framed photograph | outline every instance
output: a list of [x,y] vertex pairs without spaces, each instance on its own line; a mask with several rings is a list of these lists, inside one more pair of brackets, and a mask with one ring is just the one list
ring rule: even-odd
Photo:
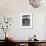
[[29,14],[26,13],[22,13],[24,14],[21,14],[21,27],[24,28],[32,28],[32,14],[27,13]]

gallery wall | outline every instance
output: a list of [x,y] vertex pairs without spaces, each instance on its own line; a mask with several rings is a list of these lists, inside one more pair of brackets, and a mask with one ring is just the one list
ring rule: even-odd
[[[1,18],[1,21],[4,16],[7,17],[12,17],[12,24],[9,31],[6,32],[10,33],[14,38],[15,36],[16,40],[28,40],[29,38],[30,36],[30,38],[33,37],[34,33],[37,37],[37,39],[42,40],[46,40],[46,32],[45,34],[46,30],[46,8],[44,7],[34,8],[30,5],[28,0],[0,0],[0,20]],[[34,27],[27,29],[29,28],[21,28],[21,15],[22,17],[21,13],[28,13],[32,14],[33,18],[32,22],[33,20],[33,25],[32,26]],[[1,34],[0,39],[4,39],[5,38],[1,36],[5,34],[3,32],[0,28],[0,36]]]

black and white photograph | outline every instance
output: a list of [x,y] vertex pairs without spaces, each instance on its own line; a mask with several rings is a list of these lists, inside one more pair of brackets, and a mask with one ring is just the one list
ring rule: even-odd
[[22,18],[22,26],[30,26],[30,15],[23,15]]

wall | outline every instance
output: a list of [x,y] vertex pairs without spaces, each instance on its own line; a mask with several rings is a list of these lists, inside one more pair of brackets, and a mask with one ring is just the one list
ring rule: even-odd
[[[12,25],[10,31],[7,31],[14,36],[12,37],[16,37],[17,40],[26,40],[30,38],[28,37],[32,37],[35,33],[36,34],[38,39],[40,40],[44,40],[45,39],[46,41],[46,38],[45,33],[46,35],[45,31],[46,33],[46,27],[45,29],[46,25],[46,19],[45,21],[46,12],[46,8],[42,7],[38,8],[35,8],[31,7],[28,0],[0,0],[0,16],[3,17],[4,16],[9,17],[13,17],[13,20]],[[20,25],[21,25],[20,19],[21,21],[20,16],[21,18],[21,13],[32,13],[33,17],[33,28],[31,29],[22,29]],[[1,38],[0,39],[2,39],[2,35]],[[1,32],[2,34],[2,31]]]

